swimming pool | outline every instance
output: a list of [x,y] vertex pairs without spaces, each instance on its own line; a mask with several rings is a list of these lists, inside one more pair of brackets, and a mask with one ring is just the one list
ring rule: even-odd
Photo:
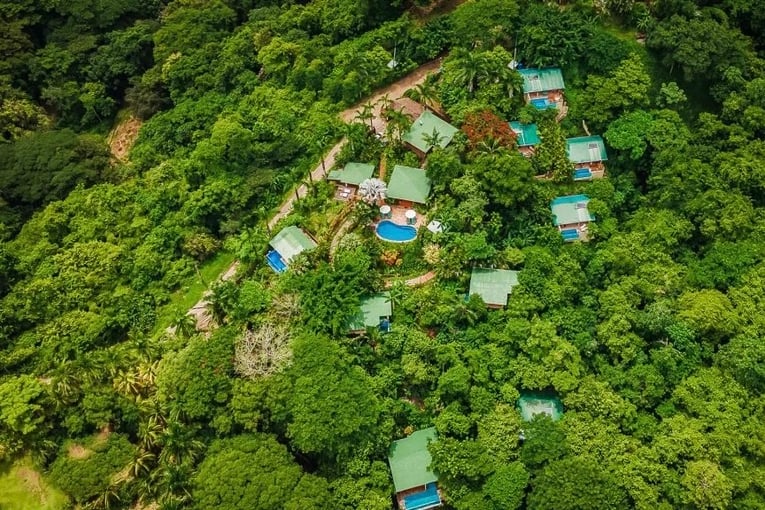
[[384,241],[402,243],[411,241],[415,239],[417,234],[417,230],[414,227],[406,225],[400,225],[389,220],[384,220],[379,222],[375,230],[378,237]]
[[589,168],[578,168],[574,170],[573,180],[585,180],[590,179],[593,177],[591,172]]
[[428,483],[424,491],[420,492],[404,497],[405,508],[408,510],[423,510],[440,506],[441,502],[439,494],[435,483]]
[[277,273],[281,273],[285,271],[287,267],[279,253],[274,250],[272,250],[267,253],[266,257],[268,265]]

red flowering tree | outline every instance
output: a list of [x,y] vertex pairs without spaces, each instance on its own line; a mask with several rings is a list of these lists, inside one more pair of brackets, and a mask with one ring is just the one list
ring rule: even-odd
[[494,144],[504,147],[511,148],[516,146],[516,138],[515,134],[509,126],[508,122],[504,120],[489,110],[484,110],[479,112],[468,114],[462,127],[469,141],[471,148],[474,149],[482,142],[488,142],[493,139]]

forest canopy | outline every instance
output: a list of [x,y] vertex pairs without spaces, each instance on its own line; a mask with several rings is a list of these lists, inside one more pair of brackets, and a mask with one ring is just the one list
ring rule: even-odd
[[[30,466],[78,508],[389,509],[396,493],[387,456],[392,442],[433,426],[437,437],[427,448],[445,509],[760,509],[765,498],[765,344],[765,12],[755,0],[570,1],[502,0],[435,1],[323,0],[278,3],[246,0],[0,1],[0,397],[0,481],[14,465]],[[426,203],[413,205],[416,238],[400,243],[386,242],[375,229],[392,175],[401,168],[423,172],[428,184]],[[567,242],[553,222],[551,202],[558,197],[582,197],[591,218],[581,242]],[[554,109],[532,103],[521,70],[557,68],[565,86]],[[513,272],[506,304],[490,307],[470,288],[475,268]],[[284,227],[298,227],[316,245],[273,268],[269,243]],[[455,134],[426,132],[424,153],[406,145],[407,134],[423,114],[454,126]],[[572,160],[571,144],[577,137],[601,141],[606,156],[587,169]],[[523,417],[521,396],[557,401],[561,416]],[[373,179],[357,184],[328,181],[351,162],[374,166]],[[380,295],[392,312],[364,325],[363,308]]]

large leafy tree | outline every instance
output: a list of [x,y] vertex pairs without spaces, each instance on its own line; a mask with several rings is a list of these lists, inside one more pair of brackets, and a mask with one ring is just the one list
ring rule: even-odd
[[104,179],[107,175],[109,156],[107,147],[102,141],[94,137],[80,136],[69,130],[38,132],[9,145],[0,146],[0,196],[22,208],[35,208],[51,201],[63,199],[76,185],[90,186]]
[[371,390],[369,379],[359,367],[350,365],[346,357],[338,346],[325,337],[307,335],[294,341],[294,361],[287,374],[293,380],[291,392],[287,396],[287,408],[290,414],[287,432],[291,442],[300,451],[330,459],[348,456],[352,450],[360,445],[378,446],[380,438],[380,402]]
[[649,90],[651,86],[651,78],[639,54],[635,53],[626,59],[606,78],[595,75],[591,76],[588,81],[587,93],[581,98],[582,102],[579,106],[585,119],[595,126],[603,126],[619,114],[648,106],[649,102]]
[[532,489],[527,501],[528,509],[544,509],[548,508],[571,509],[592,508],[613,509],[624,508],[627,504],[627,496],[624,490],[618,485],[618,481],[615,476],[593,458],[585,456],[567,458],[552,462],[536,477],[531,481]]
[[290,455],[285,446],[279,444],[273,436],[262,434],[251,434],[213,442],[193,479],[193,509],[218,508],[222,510],[271,509],[277,507],[292,510],[316,510],[333,508],[327,482],[316,476],[303,473],[301,468]]

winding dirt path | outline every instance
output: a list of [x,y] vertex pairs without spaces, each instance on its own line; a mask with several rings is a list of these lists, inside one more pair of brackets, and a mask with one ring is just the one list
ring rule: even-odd
[[[436,275],[433,271],[430,271],[421,275],[404,281],[406,286],[414,287],[423,285],[429,282],[434,279]],[[385,280],[385,288],[388,289],[392,287],[397,280],[393,279]]]

